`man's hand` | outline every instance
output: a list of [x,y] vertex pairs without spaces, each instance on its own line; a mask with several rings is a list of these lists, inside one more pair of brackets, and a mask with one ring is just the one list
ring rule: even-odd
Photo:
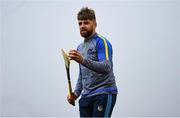
[[81,54],[76,50],[70,50],[68,54],[68,58],[69,56],[70,60],[74,60],[79,63],[82,64],[83,60],[83,58]]
[[77,98],[77,96],[73,93],[71,93],[71,97],[68,93],[67,97],[67,101],[70,103],[68,104],[72,104],[73,106],[73,104]]

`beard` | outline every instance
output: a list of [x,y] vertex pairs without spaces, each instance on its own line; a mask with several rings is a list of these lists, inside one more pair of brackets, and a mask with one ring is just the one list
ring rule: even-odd
[[92,35],[93,31],[93,29],[91,30],[81,30],[80,33],[82,37],[87,38]]

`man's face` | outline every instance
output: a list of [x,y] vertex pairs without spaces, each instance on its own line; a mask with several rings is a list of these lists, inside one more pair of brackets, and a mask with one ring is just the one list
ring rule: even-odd
[[80,31],[81,36],[85,38],[87,38],[92,35],[93,32],[95,32],[96,24],[95,20],[91,20],[87,19],[89,20],[78,20]]

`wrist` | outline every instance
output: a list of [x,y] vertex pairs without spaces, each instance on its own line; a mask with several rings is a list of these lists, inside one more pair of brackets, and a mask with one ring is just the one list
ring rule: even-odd
[[75,100],[80,96],[75,92],[73,92],[73,96]]
[[75,93],[72,93],[72,97],[74,98],[75,101],[77,98],[77,97]]

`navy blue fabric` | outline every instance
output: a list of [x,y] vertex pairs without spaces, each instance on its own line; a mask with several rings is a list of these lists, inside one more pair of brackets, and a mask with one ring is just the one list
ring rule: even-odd
[[118,95],[114,94],[99,94],[101,95],[97,95],[89,97],[81,97],[79,101],[79,105],[80,117],[110,117],[112,113],[116,100],[116,96]]

